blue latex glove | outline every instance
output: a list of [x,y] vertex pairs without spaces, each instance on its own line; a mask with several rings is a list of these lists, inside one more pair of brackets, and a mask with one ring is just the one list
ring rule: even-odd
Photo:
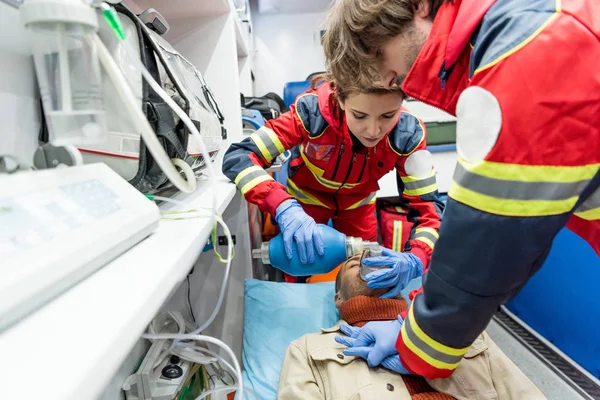
[[422,275],[423,271],[423,265],[420,259],[411,253],[402,253],[390,250],[386,248],[382,248],[382,256],[362,259],[362,263],[366,266],[386,266],[391,268],[384,268],[366,275],[367,287],[374,289],[377,288],[391,288],[388,292],[384,293],[381,298],[395,298],[408,284],[413,279]]
[[307,214],[296,200],[292,199],[285,201],[278,206],[276,210],[276,220],[283,235],[284,247],[287,258],[292,260],[292,244],[295,239],[298,253],[301,263],[314,263],[315,259],[315,250],[320,255],[324,255],[324,246],[320,231],[317,226],[313,218]]
[[[344,351],[344,355],[361,357],[367,361],[369,367],[375,367],[379,365],[390,356],[394,355],[398,356],[395,346],[403,321],[402,317],[398,316],[397,320],[389,321],[375,321],[367,323],[364,327],[360,328],[352,327],[348,325],[340,325],[340,330],[348,336],[336,336],[335,341],[349,347]],[[391,365],[390,359],[386,364]]]

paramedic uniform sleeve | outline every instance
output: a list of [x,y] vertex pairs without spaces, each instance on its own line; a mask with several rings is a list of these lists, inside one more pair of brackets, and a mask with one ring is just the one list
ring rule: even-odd
[[[318,385],[311,367],[311,361],[305,352],[293,342],[287,349],[280,375],[277,397],[278,400],[324,400],[325,396],[321,392]],[[305,340],[305,338],[301,338],[299,341]]]
[[235,183],[248,202],[257,204],[260,210],[274,216],[277,206],[285,200],[293,197],[287,193],[285,187],[276,181],[264,169],[270,167],[278,155],[295,146],[302,143],[307,134],[298,115],[297,108],[307,107],[305,97],[299,97],[297,101],[290,107],[290,111],[273,120],[268,121],[264,126],[240,143],[233,143],[225,154],[222,169],[224,174]]
[[[443,378],[451,375],[475,339],[485,328],[498,307],[512,298],[545,261],[555,236],[566,224],[574,210],[599,186],[600,138],[598,125],[600,74],[592,73],[589,64],[570,62],[581,54],[600,60],[600,48],[594,36],[577,27],[567,41],[559,35],[565,29],[576,24],[571,16],[562,15],[550,19],[545,29],[524,46],[498,55],[475,70],[469,87],[461,94],[457,108],[457,142],[459,159],[435,251],[428,272],[424,277],[423,291],[415,297],[396,344],[403,364],[412,372],[427,378]],[[565,267],[565,271],[576,274],[576,265]]]
[[407,218],[413,225],[409,239],[410,251],[421,260],[425,272],[428,267],[435,244],[439,236],[438,232],[444,207],[444,203],[440,200],[431,156],[426,149],[426,130],[424,124],[418,119],[411,115],[411,119],[403,125],[413,131],[413,135],[420,137],[417,146],[410,149],[409,153],[399,158],[396,164],[398,191],[404,204],[408,205],[409,209]]

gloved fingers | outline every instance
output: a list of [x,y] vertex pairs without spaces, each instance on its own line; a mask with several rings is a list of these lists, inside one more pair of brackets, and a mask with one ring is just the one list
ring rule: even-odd
[[304,236],[298,231],[297,230],[294,234],[294,238],[296,242],[296,246],[298,253],[299,258],[302,264],[306,264],[307,262],[307,254],[306,245],[307,245],[304,239]]
[[382,256],[387,256],[396,258],[403,254],[405,253],[398,252],[384,247],[381,247],[382,251]]
[[369,367],[374,367],[379,366],[384,359],[395,352],[395,348],[391,353],[376,344],[371,350],[368,354],[367,361]]
[[344,355],[349,356],[359,357],[364,359],[368,359],[369,355],[369,354],[373,348],[371,347],[355,347],[351,348],[348,348],[343,351]]
[[365,331],[361,331],[357,337],[355,338],[356,340],[353,345],[353,347],[363,347],[372,346],[376,341],[374,337],[367,332]]
[[293,238],[293,234],[285,231],[283,231],[284,250],[287,258],[290,260],[292,259],[292,250]]
[[400,359],[398,354],[394,354],[387,357],[381,362],[381,366],[391,371],[404,375],[411,375],[409,371],[405,368]]
[[394,264],[395,263],[391,262],[389,257],[377,256],[379,257],[373,257],[365,258],[362,260],[362,264],[366,266],[393,266]]
[[391,289],[380,296],[380,298],[396,298],[400,293],[403,288],[401,288],[397,285],[398,286],[395,286]]
[[320,230],[316,225],[315,228],[313,232],[313,240],[314,246],[318,255],[323,256],[324,254],[324,248],[325,248],[324,244]]
[[305,244],[308,263],[309,263],[311,264],[315,262],[315,250],[314,246],[313,235],[311,231],[307,229],[304,233],[304,242]]
[[352,338],[356,339],[359,335],[361,331],[361,328],[350,326],[352,325],[345,324],[341,324],[339,327],[342,332],[346,335]]
[[367,282],[376,282],[381,283],[388,280],[395,280],[401,271],[394,268],[387,268],[385,269],[379,270],[371,272],[366,275]]
[[345,336],[339,336],[339,335],[335,337],[335,341],[338,343],[348,347],[352,347],[355,345],[356,341],[356,339],[351,337]]

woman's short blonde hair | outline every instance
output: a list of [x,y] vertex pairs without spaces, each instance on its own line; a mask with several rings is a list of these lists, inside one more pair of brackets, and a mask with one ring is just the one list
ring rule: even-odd
[[[327,21],[327,28],[323,41],[328,72],[333,75],[338,83],[343,86],[355,85],[368,87],[377,74],[376,69],[375,50],[388,40],[406,31],[411,26],[415,12],[425,0],[335,0],[329,11]],[[433,18],[442,3],[449,0],[426,0],[429,6],[429,15]]]
[[386,88],[374,77],[369,82],[365,82],[365,85],[361,85],[357,83],[348,82],[344,85],[338,82],[331,72],[325,72],[327,73],[320,74],[312,78],[311,83],[311,88],[315,89],[321,82],[327,82],[331,84],[332,88],[335,92],[336,100],[339,101],[344,102],[349,95],[356,94],[395,94],[399,96],[404,96],[404,94],[398,86],[394,86],[390,88]]

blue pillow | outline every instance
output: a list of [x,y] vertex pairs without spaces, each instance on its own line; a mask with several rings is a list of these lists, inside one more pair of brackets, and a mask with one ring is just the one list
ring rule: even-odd
[[[243,373],[244,385],[254,391],[260,400],[276,399],[280,371],[287,348],[291,342],[308,333],[319,332],[321,328],[333,326],[340,318],[334,302],[335,286],[333,282],[310,284],[300,284],[280,283],[249,279],[245,280],[245,297],[243,353]],[[409,291],[418,288],[421,284],[421,278],[416,278],[402,292],[406,299]],[[245,393],[245,397],[252,398],[249,394]]]
[[[272,282],[246,279],[245,286],[244,326],[243,352],[242,356],[244,368],[243,374],[244,384],[255,392],[259,399],[267,400],[276,399],[277,387],[282,364],[287,348],[291,342],[308,333],[319,332],[321,328],[333,326],[340,318],[334,302],[335,287],[333,282],[310,284],[296,284]],[[252,398],[246,392],[244,397]]]

